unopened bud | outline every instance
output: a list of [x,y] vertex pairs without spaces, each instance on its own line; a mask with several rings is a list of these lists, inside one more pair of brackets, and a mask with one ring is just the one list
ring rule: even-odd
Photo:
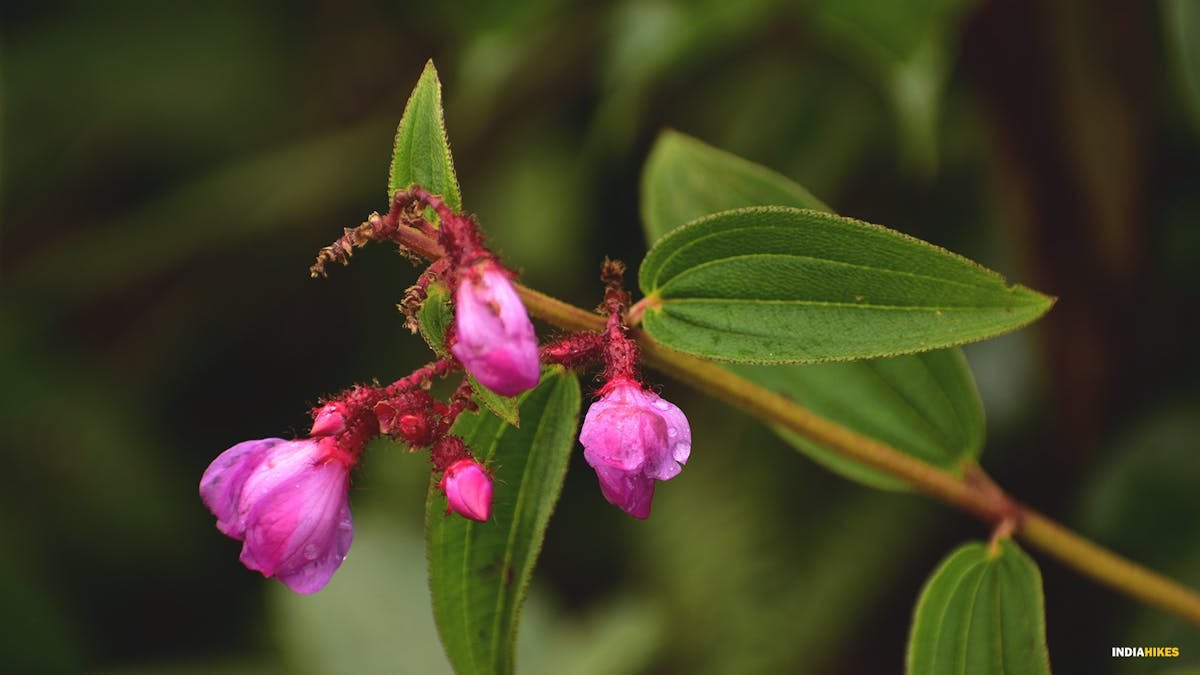
[[415,445],[427,445],[427,438],[429,426],[428,421],[424,416],[413,414],[407,414],[401,416],[398,421],[398,434],[405,440]]
[[347,408],[344,403],[334,402],[325,405],[316,412],[309,435],[313,437],[332,436],[342,433],[346,429],[347,417]]
[[479,463],[471,459],[462,459],[450,466],[439,484],[446,494],[448,502],[448,512],[453,511],[464,517],[481,522],[487,521],[491,513],[493,490],[492,482],[487,473]]
[[230,537],[244,542],[240,558],[247,567],[269,577],[276,577],[294,591],[306,594],[315,592],[325,586],[345,558],[353,537],[353,527],[348,497],[349,474],[355,459],[338,449],[331,439],[306,439],[291,441],[274,438],[239,443],[218,456],[203,474],[199,490],[203,501],[217,518],[217,528]]
[[505,272],[495,263],[489,260],[464,271],[455,298],[455,319],[456,341],[450,349],[467,371],[486,387],[502,396],[513,396],[537,386],[540,374],[537,339],[526,309]]
[[687,419],[679,408],[642,387],[637,381],[619,377],[602,388],[602,398],[592,403],[585,417],[580,434],[586,460],[596,472],[605,498],[634,517],[644,519],[649,516],[655,481],[667,480],[678,474],[690,456],[691,434]]

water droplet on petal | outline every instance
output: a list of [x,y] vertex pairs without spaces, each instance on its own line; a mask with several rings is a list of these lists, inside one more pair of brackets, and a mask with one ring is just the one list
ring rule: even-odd
[[673,438],[677,436],[678,435],[678,431],[675,427],[670,427],[667,432],[669,437]]
[[319,555],[319,547],[313,543],[308,543],[303,550],[303,555],[306,560],[312,561],[317,559]]
[[671,404],[664,400],[660,399],[653,403],[654,407],[660,410],[670,410]]

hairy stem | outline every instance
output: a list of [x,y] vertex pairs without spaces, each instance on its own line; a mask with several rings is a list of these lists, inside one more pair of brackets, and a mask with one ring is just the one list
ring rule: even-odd
[[[1008,496],[975,464],[966,465],[960,477],[899,452],[892,447],[822,418],[779,394],[763,388],[713,363],[666,348],[639,329],[630,329],[642,349],[643,361],[648,365],[772,424],[777,424],[849,458],[904,480],[912,487],[1005,530],[1011,529],[1022,540],[1085,576],[1122,593],[1200,626],[1200,593],[1094,543]],[[607,323],[604,317],[516,283],[517,291],[531,313],[562,328],[577,331],[602,331]],[[402,228],[395,241],[417,253],[434,260],[443,254],[440,246],[426,235],[409,228]]]
[[[736,375],[714,363],[668,349],[637,328],[630,331],[642,347],[644,363],[770,423],[777,424],[856,461],[901,479],[916,489],[1006,530],[1010,528],[1024,541],[1080,573],[1106,586],[1200,626],[1200,595],[1196,591],[1099,546],[1008,496],[975,464],[966,466],[959,477],[899,452],[892,447],[824,419],[784,397]],[[604,330],[605,318],[518,284],[516,289],[532,314],[567,330]]]

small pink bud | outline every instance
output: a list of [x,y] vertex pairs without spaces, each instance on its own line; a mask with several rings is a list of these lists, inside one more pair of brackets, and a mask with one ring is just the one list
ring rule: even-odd
[[427,445],[427,439],[429,435],[429,423],[426,417],[415,414],[407,414],[401,416],[398,422],[398,434],[405,440],[416,445]]
[[342,433],[346,429],[347,415],[347,406],[340,402],[332,402],[317,410],[312,427],[309,433],[311,437],[332,436]]
[[376,403],[373,409],[379,424],[379,429],[381,433],[400,437],[414,448],[428,446],[436,440],[439,429],[437,422],[439,416],[436,410],[438,405],[428,393],[422,390],[415,390]]
[[455,296],[456,325],[456,341],[450,349],[467,371],[486,387],[503,396],[513,396],[537,386],[540,375],[538,347],[534,329],[524,306],[504,271],[489,259],[464,271]]
[[604,386],[602,398],[592,403],[586,415],[580,434],[586,460],[596,472],[605,498],[633,516],[644,520],[649,515],[655,480],[667,480],[677,475],[689,458],[691,445],[690,427],[685,415],[678,407],[643,389],[639,383],[627,378],[617,378]]
[[448,513],[452,511],[470,519],[483,522],[490,518],[493,493],[493,486],[490,478],[484,469],[475,460],[464,459],[456,462],[449,467],[439,485],[445,492],[448,502]]
[[337,448],[331,439],[308,439],[292,441],[271,438],[240,443],[225,451],[210,464],[200,483],[200,496],[217,519],[218,530],[244,543],[240,558],[245,566],[268,577],[276,577],[296,593],[313,593],[324,587],[345,558],[354,535],[348,497],[349,471],[354,461],[351,456]]

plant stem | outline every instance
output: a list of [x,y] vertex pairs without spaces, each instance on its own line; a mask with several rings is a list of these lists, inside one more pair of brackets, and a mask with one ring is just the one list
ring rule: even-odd
[[1092,542],[1032,509],[1026,508],[1018,532],[1022,539],[1080,573],[1147,604],[1177,615],[1195,625],[1200,627],[1200,597],[1194,590],[1137,563],[1114,553]]
[[[968,464],[959,477],[904,454],[891,447],[821,417],[778,394],[757,385],[711,362],[666,348],[638,328],[630,331],[639,342],[646,364],[723,401],[736,406],[765,421],[779,425],[847,457],[901,479],[918,490],[997,526],[1012,527],[1019,538],[1078,572],[1106,586],[1200,626],[1200,593],[1092,542],[1006,495],[977,465]],[[567,330],[601,332],[606,318],[518,284],[516,289],[532,314]],[[441,248],[433,239],[404,227],[397,241],[429,259],[441,257]]]
[[[779,394],[763,388],[714,363],[666,348],[638,328],[632,331],[641,346],[646,364],[770,423],[780,425],[808,439],[863,464],[900,478],[916,489],[993,524],[1015,524],[1015,533],[1024,541],[1087,577],[1147,604],[1168,611],[1200,627],[1200,595],[1196,591],[1103,548],[1009,497],[973,463],[965,467],[960,477],[901,453],[892,447],[822,418]],[[517,284],[517,290],[532,314],[570,331],[601,331],[605,325],[604,317]]]

